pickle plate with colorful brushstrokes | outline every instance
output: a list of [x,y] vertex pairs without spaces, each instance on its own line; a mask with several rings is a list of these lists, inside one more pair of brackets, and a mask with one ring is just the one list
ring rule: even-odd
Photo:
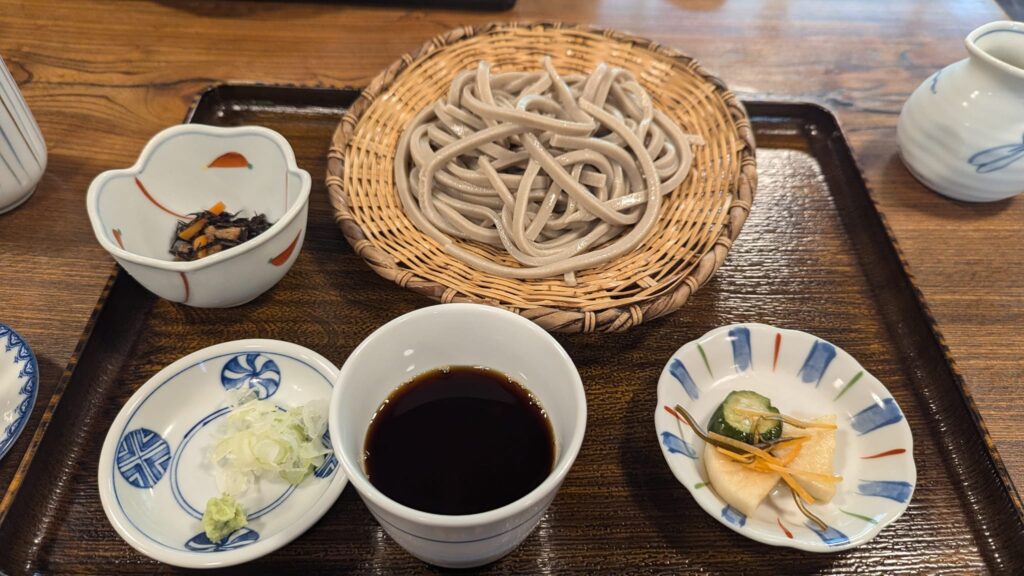
[[[916,481],[912,433],[900,408],[885,386],[847,353],[831,343],[807,333],[750,323],[720,327],[683,346],[669,359],[658,381],[658,403],[654,417],[657,439],[670,470],[703,509],[727,527],[747,537],[766,544],[827,553],[853,548],[869,541],[903,514],[912,498]],[[836,418],[831,473],[839,477],[831,500],[804,504],[810,516],[799,509],[788,484],[780,479],[755,508],[744,513],[724,500],[720,493],[728,492],[733,501],[746,486],[727,486],[718,491],[709,479],[707,443],[685,421],[684,412],[705,432],[714,412],[732,391],[756,391],[789,417],[805,420]],[[752,485],[761,478],[743,477]]]

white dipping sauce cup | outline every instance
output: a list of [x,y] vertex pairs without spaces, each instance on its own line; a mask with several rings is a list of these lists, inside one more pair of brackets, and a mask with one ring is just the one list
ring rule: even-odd
[[[350,355],[341,370],[331,398],[329,422],[333,447],[347,476],[375,518],[398,544],[421,560],[439,566],[457,568],[475,567],[497,560],[516,548],[538,524],[577,456],[585,433],[586,401],[581,379],[570,357],[552,336],[529,320],[498,308],[473,304],[444,304],[416,310],[389,322],[366,338]],[[535,395],[550,418],[556,441],[555,463],[549,476],[531,492],[512,503],[490,511],[466,515],[444,515],[428,513],[399,504],[374,487],[366,475],[362,459],[367,427],[380,404],[400,385],[431,369],[460,365],[493,368],[513,378]]]

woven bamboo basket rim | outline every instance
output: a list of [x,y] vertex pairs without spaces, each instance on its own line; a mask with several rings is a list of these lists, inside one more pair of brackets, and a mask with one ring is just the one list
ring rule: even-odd
[[[348,242],[378,275],[440,302],[476,302],[502,307],[530,319],[552,332],[621,331],[676,310],[719,269],[749,213],[757,184],[754,135],[744,107],[728,88],[690,56],[640,37],[616,31],[556,22],[513,22],[459,28],[437,36],[412,53],[404,55],[374,78],[344,115],[334,133],[328,156],[326,183],[336,220]],[[398,137],[412,116],[445,93],[454,74],[486,58],[495,70],[539,68],[540,54],[550,54],[558,71],[588,71],[601,61],[633,70],[660,109],[680,123],[686,132],[702,135],[706,145],[696,148],[690,176],[664,200],[656,229],[637,249],[609,263],[576,273],[580,285],[570,288],[559,278],[514,281],[480,272],[444,253],[436,242],[415,228],[403,211],[392,181],[393,161]],[[514,262],[507,256],[482,245],[463,242],[464,246],[505,264]]]

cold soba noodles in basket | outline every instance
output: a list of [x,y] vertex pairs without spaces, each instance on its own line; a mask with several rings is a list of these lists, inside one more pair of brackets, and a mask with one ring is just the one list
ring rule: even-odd
[[[446,97],[421,111],[403,131],[396,154],[395,182],[403,207],[414,225],[441,245],[447,253],[482,271],[510,278],[530,279],[564,275],[567,284],[575,285],[575,272],[612,260],[636,248],[651,232],[658,217],[662,196],[671,193],[687,178],[692,162],[691,145],[703,143],[700,137],[689,135],[652,104],[652,99],[629,71],[600,64],[588,75],[559,75],[547,57],[541,60],[542,70],[493,74],[488,63],[481,61],[475,70],[464,71],[455,78]],[[454,238],[478,242],[506,251],[520,266],[498,263],[455,242]]]

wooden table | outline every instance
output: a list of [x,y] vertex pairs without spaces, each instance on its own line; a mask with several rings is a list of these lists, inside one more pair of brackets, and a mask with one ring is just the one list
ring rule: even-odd
[[974,26],[1006,17],[992,0],[842,0],[646,0],[563,1],[521,0],[515,10],[499,13],[354,6],[332,3],[216,2],[199,0],[136,2],[65,0],[4,1],[0,1],[0,50],[38,120],[49,146],[49,168],[32,200],[0,219],[0,319],[26,335],[39,359],[41,378],[39,399],[26,431],[0,466],[0,493],[4,490],[32,435],[110,272],[111,260],[94,240],[84,208],[84,194],[91,179],[102,170],[130,165],[150,135],[180,120],[197,91],[212,83],[229,80],[361,86],[391,61],[436,34],[459,25],[495,20],[538,19],[574,21],[627,30],[685,50],[723,78],[742,96],[816,101],[838,112],[867,179],[893,228],[1015,481],[1024,480],[1024,405],[1017,390],[1024,373],[1024,226],[1024,199],[984,205],[959,204],[931,193],[911,179],[896,154],[895,123],[904,99],[932,71],[965,55],[961,40]]

